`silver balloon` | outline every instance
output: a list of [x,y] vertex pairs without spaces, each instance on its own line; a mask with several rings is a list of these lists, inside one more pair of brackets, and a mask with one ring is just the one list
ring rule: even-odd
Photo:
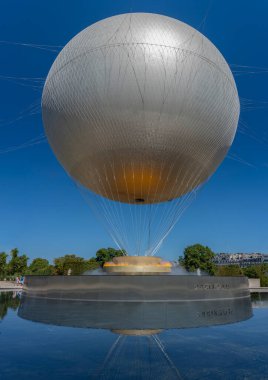
[[237,126],[239,114],[239,100],[235,83],[229,67],[221,54],[211,42],[195,29],[177,20],[157,14],[135,13],[115,16],[100,21],[83,30],[68,43],[57,57],[48,75],[43,92],[42,104],[44,125],[50,143],[57,157],[70,175],[81,184],[96,193],[110,199],[128,203],[157,203],[177,198],[197,187],[211,175],[223,159],[232,143]]

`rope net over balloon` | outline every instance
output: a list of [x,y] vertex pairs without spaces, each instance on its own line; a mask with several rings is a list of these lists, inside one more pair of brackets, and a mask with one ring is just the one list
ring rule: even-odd
[[[169,234],[184,212],[190,205],[196,196],[199,186],[181,197],[163,202],[153,203],[144,203],[144,198],[136,198],[136,203],[131,202],[125,203],[99,195],[78,184],[77,184],[83,196],[95,215],[101,222],[104,226],[118,247],[124,250],[130,255],[155,255],[161,247],[162,243]],[[103,191],[104,187],[101,178],[96,171],[96,175],[100,180],[100,185],[99,192]],[[157,186],[151,190],[151,196],[156,197],[158,193]],[[115,178],[117,174],[112,165],[108,165],[107,171],[113,171]],[[133,193],[126,193],[129,198],[133,196]],[[133,170],[133,178],[135,181],[135,173]],[[191,181],[194,183],[196,178]]]
[[165,16],[139,13],[115,16],[99,22],[87,28],[72,39],[61,52],[55,61],[47,77],[42,98],[43,120],[48,140],[58,159],[73,179],[79,184],[85,197],[95,212],[103,221],[117,245],[131,255],[154,255],[185,210],[195,197],[197,191],[216,169],[226,155],[235,135],[239,114],[239,100],[234,80],[230,68],[215,46],[196,30],[185,24]]
[[[89,206],[97,218],[104,226],[118,247],[129,255],[156,255],[161,246],[183,214],[196,198],[198,192],[204,183],[199,180],[208,174],[205,167],[188,167],[188,170],[181,170],[177,172],[171,183],[170,174],[176,162],[168,168],[164,160],[156,176],[156,162],[140,161],[140,170],[137,169],[133,162],[121,162],[121,170],[112,162],[105,160],[106,164],[99,169],[95,166],[95,177],[98,183],[94,192],[81,185],[76,181],[77,186]],[[120,176],[123,175],[125,186],[119,187],[122,182]],[[177,197],[171,198],[178,190],[181,195]],[[179,153],[176,161],[182,161]],[[181,189],[189,189],[184,194]]]

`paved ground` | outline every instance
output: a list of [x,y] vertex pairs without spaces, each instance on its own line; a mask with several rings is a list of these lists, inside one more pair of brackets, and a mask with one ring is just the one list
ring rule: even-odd
[[253,287],[255,288],[250,288],[250,292],[252,293],[256,292],[257,293],[268,293],[268,287]]
[[15,282],[7,281],[0,281],[0,290],[13,290],[22,289],[22,286],[21,285],[17,285]]

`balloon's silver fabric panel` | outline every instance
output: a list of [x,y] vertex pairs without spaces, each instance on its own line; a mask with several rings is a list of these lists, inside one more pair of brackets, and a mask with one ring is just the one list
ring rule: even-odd
[[70,175],[87,188],[109,199],[130,203],[141,201],[145,203],[155,203],[177,198],[195,188],[213,173],[224,157],[233,140],[239,118],[239,100],[232,74],[223,57],[211,42],[196,30],[181,22],[162,15],[137,13],[115,16],[101,21],[85,29],[69,42],[56,59],[47,78],[42,99],[44,124],[49,141],[56,155]]

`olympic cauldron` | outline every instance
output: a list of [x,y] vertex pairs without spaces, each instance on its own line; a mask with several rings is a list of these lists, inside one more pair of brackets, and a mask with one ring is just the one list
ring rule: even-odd
[[[53,64],[47,77],[42,96],[42,112],[45,131],[49,142],[58,160],[77,183],[89,191],[93,201],[116,241],[122,243],[126,225],[130,225],[126,241],[135,235],[135,245],[141,248],[132,252],[155,252],[171,230],[183,209],[177,202],[182,196],[188,196],[210,177],[221,163],[232,143],[236,132],[240,109],[238,93],[232,73],[226,61],[218,50],[207,38],[191,27],[179,21],[162,15],[141,13],[132,13],[114,16],[91,25],[76,36],[65,46]],[[185,326],[179,320],[182,308],[185,312],[185,321],[191,320],[187,311],[191,305],[195,317],[201,301],[214,301],[215,310],[221,309],[219,303],[228,301],[228,321],[242,320],[239,304],[243,301],[247,306],[249,302],[248,280],[244,277],[222,277],[173,275],[170,263],[162,261],[159,257],[137,257],[129,256],[116,258],[105,264],[102,275],[72,276],[27,276],[24,289],[26,298],[20,313],[26,317],[34,314],[37,321],[46,313],[38,315],[38,310],[51,308],[49,319],[56,313],[62,322],[65,308],[85,312],[87,326],[108,326],[112,329],[151,329]],[[132,223],[124,223],[125,205],[129,205]],[[124,312],[115,324],[109,323],[111,316],[120,312],[122,307]],[[149,248],[147,236],[151,236],[151,226],[156,238]],[[137,312],[142,318],[134,318],[130,327],[127,323]],[[243,318],[250,315],[250,308],[246,307],[247,311]],[[118,244],[131,252],[124,244]],[[163,206],[168,207],[164,215]],[[160,222],[155,225],[151,220]],[[154,318],[160,318],[153,324]]]
[[163,261],[160,257],[144,256],[122,256],[118,257],[114,257],[112,261],[105,263],[103,268],[107,273],[111,274],[124,275],[128,274],[129,275],[134,275],[141,274],[148,275],[168,273],[171,271],[171,263],[167,261]]

